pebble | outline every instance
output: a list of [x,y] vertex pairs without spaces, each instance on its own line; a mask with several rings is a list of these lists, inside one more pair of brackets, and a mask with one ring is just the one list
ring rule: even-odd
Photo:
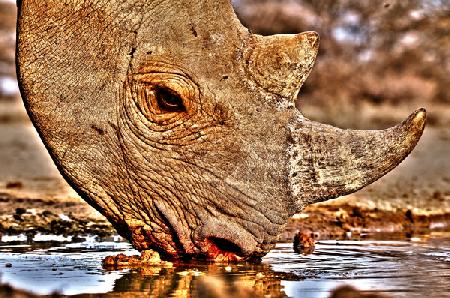
[[5,266],[7,268],[11,268],[12,266],[12,264],[10,263],[6,263]]
[[20,215],[24,214],[28,211],[24,208],[20,207],[15,209],[15,214]]

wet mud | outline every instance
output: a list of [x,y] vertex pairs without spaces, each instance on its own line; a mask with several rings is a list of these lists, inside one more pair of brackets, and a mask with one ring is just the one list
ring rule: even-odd
[[373,239],[386,240],[399,240],[435,237],[450,237],[450,213],[436,211],[432,212],[416,212],[407,208],[388,210],[376,208],[365,208],[347,204],[319,204],[308,207],[301,213],[295,215],[290,219],[286,228],[282,236],[282,241],[290,241],[297,234],[307,243],[308,237],[318,240],[340,239],[355,240]]
[[18,198],[4,193],[0,193],[0,237],[5,234],[10,236],[24,234],[30,242],[36,234],[49,234],[75,237],[86,235],[96,235],[100,237],[104,237],[112,235],[116,232],[109,223],[103,217],[87,216],[81,212],[86,206],[77,201],[69,201],[50,199],[40,199]]
[[[303,212],[295,215],[289,221],[285,230],[280,239],[281,242],[292,242],[296,234],[300,233],[304,243],[310,242],[312,247],[315,244],[307,238],[317,240],[343,239],[352,240],[376,239],[385,240],[401,240],[414,238],[439,237],[450,237],[450,213],[436,211],[432,212],[418,212],[407,208],[390,210],[360,207],[348,204],[338,204],[320,204],[307,207]],[[0,193],[0,235],[15,235],[24,234],[31,239],[37,234],[49,234],[71,236],[95,235],[101,237],[105,237],[113,235],[115,231],[106,219],[93,213],[84,213],[83,209],[91,209],[86,203],[75,200],[45,199],[35,199],[16,197],[6,193]]]

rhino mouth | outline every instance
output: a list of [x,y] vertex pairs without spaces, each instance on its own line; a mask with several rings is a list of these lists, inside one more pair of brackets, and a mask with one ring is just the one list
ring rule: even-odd
[[154,250],[158,252],[162,259],[175,261],[180,260],[188,261],[192,259],[219,262],[229,262],[257,260],[273,247],[277,238],[268,234],[263,236],[264,240],[257,238],[253,232],[245,227],[245,222],[237,223],[222,215],[198,221],[199,225],[195,229],[189,226],[192,222],[188,223],[180,219],[181,218],[170,206],[155,201],[154,213],[151,217],[151,221],[144,221],[136,218],[120,225],[116,224],[116,229],[125,237],[131,239],[133,247],[140,251],[149,250]]
[[241,247],[234,243],[226,239],[222,238],[214,237],[213,236],[205,239],[202,244],[204,248],[205,253],[201,254],[199,258],[206,258],[204,259],[217,262],[221,262],[240,261],[246,258],[243,252]]
[[236,244],[228,240],[223,238],[214,237],[210,237],[206,240],[216,247],[219,252],[234,254],[238,256],[242,256],[242,249]]
[[208,260],[223,261],[238,261],[251,258],[253,257],[258,249],[258,242],[252,234],[241,226],[236,223],[226,219],[216,218],[209,218],[206,222],[199,230],[196,236],[197,240],[197,244],[202,253]]

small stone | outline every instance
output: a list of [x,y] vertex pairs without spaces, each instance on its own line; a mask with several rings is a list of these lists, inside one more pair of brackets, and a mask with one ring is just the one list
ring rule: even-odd
[[11,268],[12,266],[12,264],[10,263],[6,263],[5,266],[7,268]]
[[314,251],[315,247],[315,243],[314,238],[312,233],[307,233],[303,231],[299,231],[294,237],[294,244],[293,242],[294,250],[295,252],[304,254],[305,255],[312,254]]
[[160,258],[159,253],[151,250],[145,250],[141,252],[141,256],[134,255],[130,256],[124,255],[126,254],[121,253],[115,256],[108,256],[103,259],[102,263],[104,268],[108,269],[115,268],[115,269],[120,268],[133,268],[151,266],[163,266],[167,268],[170,268],[174,265],[170,262],[162,261]]
[[20,208],[16,208],[15,210],[15,214],[20,215],[22,215],[26,213],[28,211],[24,208],[18,207]]
[[108,256],[104,258],[102,262],[103,264],[103,266],[108,267],[114,267],[116,263],[115,261],[115,257],[113,256]]
[[71,221],[70,217],[66,216],[68,215],[62,214],[60,214],[58,215],[61,220],[64,221]]
[[161,261],[160,257],[158,252],[151,250],[143,250],[141,253],[141,258],[142,262],[153,263],[160,263]]
[[54,215],[53,214],[51,211],[45,210],[42,212],[42,216],[47,217]]
[[265,276],[262,272],[258,272],[255,276],[255,278],[260,279],[264,278]]
[[6,186],[7,189],[19,189],[23,187],[23,186],[22,182],[18,181],[11,181],[7,183]]

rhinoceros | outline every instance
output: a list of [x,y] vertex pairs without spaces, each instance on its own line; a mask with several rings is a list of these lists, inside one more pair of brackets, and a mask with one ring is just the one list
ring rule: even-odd
[[289,217],[308,205],[354,192],[373,182],[397,166],[414,148],[424,130],[426,115],[425,109],[416,110],[403,123],[385,130],[344,130],[307,119],[296,107],[294,102],[315,61],[319,43],[318,33],[311,32],[289,35],[260,36],[252,33],[240,23],[229,0],[19,0],[17,52],[18,76],[22,96],[29,115],[48,151],[61,173],[81,197],[107,218],[122,236],[140,251],[154,250],[166,259],[196,258],[236,260],[247,260],[263,256],[274,246]]

